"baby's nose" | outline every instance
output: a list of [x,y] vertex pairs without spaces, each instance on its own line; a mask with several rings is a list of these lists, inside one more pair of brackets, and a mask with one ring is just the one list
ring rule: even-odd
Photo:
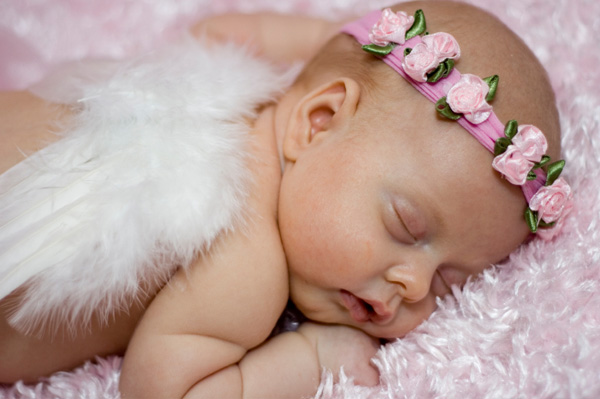
[[385,279],[389,282],[396,284],[399,294],[405,302],[413,303],[421,300],[426,297],[429,292],[433,276],[435,272],[435,267],[422,264],[412,266],[398,265],[390,267],[385,274]]

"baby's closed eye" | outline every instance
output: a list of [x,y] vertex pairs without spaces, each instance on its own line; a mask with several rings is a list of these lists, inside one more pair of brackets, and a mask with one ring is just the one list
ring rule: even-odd
[[391,196],[386,205],[386,209],[384,217],[385,226],[390,235],[396,240],[402,243],[409,244],[415,244],[426,235],[426,229],[422,215],[407,199],[397,196]]

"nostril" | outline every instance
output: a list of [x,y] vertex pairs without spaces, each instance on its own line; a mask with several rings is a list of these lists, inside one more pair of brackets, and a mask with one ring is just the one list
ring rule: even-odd
[[408,296],[408,289],[407,285],[403,282],[397,281],[393,282],[393,283],[396,287],[398,293],[400,297],[404,299],[405,298]]
[[373,307],[373,306],[366,302],[367,301],[362,300],[363,303],[369,315],[372,315],[376,313]]
[[407,287],[403,282],[399,282],[396,284],[398,284],[403,294],[403,297],[404,295],[407,291]]

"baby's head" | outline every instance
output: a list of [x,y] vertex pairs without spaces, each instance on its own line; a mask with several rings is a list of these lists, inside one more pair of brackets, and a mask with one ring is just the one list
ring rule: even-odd
[[[520,186],[512,184],[491,166],[495,156],[457,122],[446,118],[436,111],[436,106],[380,58],[362,50],[356,39],[348,34],[339,34],[332,39],[306,67],[279,105],[276,114],[276,129],[285,164],[279,203],[279,227],[289,266],[291,298],[308,318],[321,322],[351,325],[377,337],[400,337],[415,327],[435,310],[435,298],[449,293],[452,285],[462,285],[467,278],[504,259],[531,235],[523,214],[528,205]],[[490,103],[500,121],[516,120],[521,124],[535,125],[544,132],[548,143],[547,153],[553,161],[559,158],[560,130],[553,94],[544,70],[519,38],[495,18],[480,9],[453,2],[410,2],[392,8],[412,16],[418,8],[423,10],[429,33],[448,32],[460,43],[461,55],[455,66],[460,72],[485,77],[498,74],[500,81],[496,96]]]

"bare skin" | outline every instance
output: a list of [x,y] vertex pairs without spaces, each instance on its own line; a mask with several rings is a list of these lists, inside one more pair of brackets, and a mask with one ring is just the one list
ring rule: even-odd
[[[6,320],[11,308],[18,300],[19,293],[17,292],[0,301],[0,332],[2,345],[0,345],[0,373],[3,382],[13,382],[18,380],[33,381],[42,376],[61,370],[69,370],[98,355],[123,354],[139,319],[148,303],[149,299],[133,304],[127,311],[117,314],[110,324],[106,325],[97,319],[93,320],[89,334],[79,332],[77,340],[72,338],[72,333],[60,327],[55,335],[44,334],[39,335],[23,335],[11,327]],[[59,125],[68,124],[71,113],[69,107],[57,104],[48,103],[28,92],[9,92],[0,94],[0,144],[0,174],[42,148],[60,138],[53,133]]]
[[[266,339],[286,304],[288,296],[286,264],[277,230],[276,220],[280,167],[273,128],[274,107],[265,107],[251,133],[254,138],[253,155],[261,161],[249,166],[256,173],[249,205],[253,218],[243,231],[222,236],[205,257],[197,261],[189,274],[177,273],[159,295],[144,298],[118,314],[106,325],[94,318],[89,330],[73,333],[59,328],[54,335],[41,331],[39,335],[23,335],[6,322],[12,306],[17,303],[20,291],[0,301],[0,359],[0,380],[6,384],[18,381],[33,382],[38,378],[62,370],[69,370],[96,356],[127,353],[122,381],[123,395],[154,397],[199,397],[223,393],[224,385],[233,388],[232,394],[239,394],[235,385],[223,384],[221,380],[240,374],[243,367],[250,376],[255,368],[254,363],[266,365],[264,358],[294,358],[299,370],[304,370],[300,379],[293,368],[287,380],[298,381],[295,385],[286,384],[285,391],[258,383],[254,389],[257,396],[264,397],[264,388],[276,397],[282,397],[288,389],[307,395],[314,393],[322,371],[319,364],[337,370],[344,364],[349,375],[355,374],[360,383],[372,385],[377,382],[377,372],[368,362],[378,348],[377,341],[356,330],[344,327],[324,327],[308,323],[297,333],[282,334],[271,345],[259,347],[237,364],[242,357]],[[70,111],[66,106],[48,103],[27,92],[1,94],[2,160],[0,172],[4,172],[31,154],[58,139],[52,132],[57,125],[68,124]],[[160,347],[188,373],[181,372],[171,385],[162,383],[163,391],[157,391],[151,383],[147,392],[140,392],[141,385],[127,376],[140,376],[139,363],[147,364],[146,360],[162,358]],[[195,356],[189,358],[190,364],[179,363],[182,359],[171,352],[171,346],[153,344],[154,338],[164,343],[165,337],[172,337],[175,348],[188,341],[187,351],[197,343],[205,356],[212,350],[219,352],[219,363],[215,364]],[[191,306],[179,313],[167,312],[175,318],[162,317],[165,309],[180,301]],[[186,324],[192,312],[199,324],[185,327],[190,331],[178,332],[171,327]],[[283,370],[284,363],[268,361],[268,366],[278,371]],[[246,378],[245,394],[253,396],[250,382],[251,378]],[[356,355],[348,352],[344,342],[353,344],[357,348]],[[197,303],[203,303],[207,312],[200,318]],[[236,325],[220,323],[224,314],[228,320],[236,320]],[[321,346],[321,353],[330,354],[320,359],[316,347]],[[204,376],[205,382],[186,394]],[[261,312],[248,312],[240,303]],[[156,351],[147,352],[147,345],[155,346]],[[160,377],[160,371],[149,369],[150,373]],[[239,259],[244,259],[245,267],[240,269]],[[259,254],[252,260],[248,260],[248,254]],[[135,330],[138,338],[131,341]],[[206,326],[216,326],[211,330],[206,330]],[[236,269],[227,273],[227,267]],[[218,375],[212,373],[223,368]]]
[[0,132],[0,173],[4,173],[9,168],[23,160],[26,156],[39,150],[59,138],[52,133],[58,123],[68,121],[69,111],[67,107],[55,104],[50,104],[26,91],[0,93]]
[[[131,309],[130,318],[118,316],[109,328],[94,327],[88,336],[78,336],[69,346],[50,348],[46,354],[54,359],[35,372],[24,362],[9,365],[13,371],[0,369],[0,381],[11,382],[74,366],[92,354],[118,353],[126,349],[120,387],[123,397],[298,397],[314,395],[322,366],[336,370],[343,365],[346,372],[365,385],[377,384],[377,372],[369,363],[379,343],[359,330],[376,337],[401,337],[428,317],[435,308],[435,299],[491,264],[502,260],[524,240],[528,231],[521,218],[524,201],[519,189],[506,183],[490,170],[491,155],[457,126],[427,115],[430,105],[402,81],[392,101],[377,102],[357,79],[323,72],[308,83],[295,85],[276,105],[265,106],[252,129],[254,161],[249,165],[255,176],[248,205],[252,216],[246,228],[220,237],[207,256],[197,260],[188,276],[179,271],[151,301]],[[262,17],[225,16],[198,26],[196,32],[208,31],[218,38],[228,33],[239,39],[249,37],[259,52],[271,57],[278,47],[293,48],[290,41],[307,45],[300,53],[309,57],[322,44],[317,33],[308,41],[305,33],[324,28],[326,38],[340,26],[308,19]],[[423,7],[434,31],[453,28],[454,17],[465,16],[476,22],[485,18],[479,10],[450,3],[416,2],[401,6],[409,13]],[[309,322],[296,333],[288,333],[264,342],[290,296],[307,316],[316,321],[350,326],[327,327]],[[19,335],[5,323],[0,325],[0,357],[27,358],[49,342]],[[549,142],[557,144],[557,131],[542,111],[512,104],[508,95],[498,98],[498,116],[503,120],[523,117],[550,133]],[[26,113],[11,120],[16,130],[27,125],[48,126],[60,113],[47,112],[54,107],[31,97]],[[483,28],[475,23],[454,29],[465,54],[475,51],[483,55],[485,45],[467,40]],[[489,48],[489,63],[466,61],[459,65],[470,72],[485,75],[490,64],[501,71],[511,70],[501,59],[492,60],[495,48]],[[492,29],[494,40],[504,46],[515,40],[503,28],[484,20],[485,28]],[[39,129],[40,135],[19,141],[25,150],[34,150],[45,129]],[[20,159],[13,145],[0,149],[11,156],[4,168]],[[516,77],[507,72],[509,87],[523,85]],[[285,27],[292,29],[285,43],[278,43]],[[295,57],[285,50],[280,58],[289,61]],[[8,311],[6,299],[0,305],[3,312]],[[282,159],[285,165],[283,177],[279,168]],[[269,35],[270,18],[275,33]],[[381,114],[400,117],[375,118]]]
[[79,332],[74,339],[69,331],[61,329],[54,335],[47,334],[40,336],[22,334],[10,326],[6,320],[10,302],[13,298],[9,297],[1,302],[0,333],[2,340],[0,347],[0,374],[4,382],[14,382],[21,380],[28,382],[34,382],[41,376],[45,376],[58,371],[72,369],[97,356],[105,356],[113,354],[123,355],[138,322],[142,315],[148,302],[131,306],[128,312],[121,312],[114,317],[108,325],[96,319],[92,321],[89,332]]
[[[139,375],[140,364],[152,366],[152,359],[173,358],[183,370],[189,370],[188,380],[167,379],[174,385],[159,384],[164,390],[157,393],[155,385],[142,394],[157,397],[185,396],[187,389],[178,391],[177,387],[193,387],[200,374],[207,377],[217,370],[224,368],[224,372],[207,380],[207,384],[196,386],[189,394],[190,398],[212,393],[224,386],[219,380],[238,374],[243,366],[252,376],[253,363],[266,364],[263,358],[294,357],[298,366],[305,373],[293,390],[311,394],[319,383],[320,371],[316,348],[318,343],[322,348],[321,353],[333,352],[319,363],[337,369],[344,364],[352,376],[354,354],[348,352],[343,342],[354,342],[361,361],[356,363],[356,377],[365,384],[376,384],[377,372],[366,362],[377,350],[377,341],[356,330],[343,327],[334,329],[308,324],[297,333],[284,334],[270,345],[261,347],[233,368],[249,350],[259,345],[266,339],[286,304],[288,298],[286,265],[276,225],[277,194],[280,176],[279,162],[274,137],[263,125],[272,122],[273,108],[267,108],[258,120],[252,133],[256,138],[253,148],[257,159],[254,194],[250,203],[256,216],[242,233],[222,236],[205,258],[199,259],[188,274],[178,273],[156,297],[143,300],[115,316],[107,326],[95,319],[88,331],[80,331],[73,337],[69,331],[59,330],[56,335],[29,336],[21,334],[9,325],[6,319],[11,306],[18,297],[18,292],[0,302],[1,317],[0,374],[3,382],[30,381],[57,371],[70,369],[95,356],[129,353],[124,363],[123,394],[135,389],[137,398],[141,385],[127,378],[129,366],[135,368],[129,375]],[[20,99],[26,96],[31,102],[31,111],[13,125],[15,131],[34,120],[36,126],[48,126],[58,119],[69,117],[63,108],[44,103],[29,94],[14,93]],[[30,153],[37,148],[26,145],[47,137],[46,128],[41,128],[18,143],[23,153]],[[194,344],[198,344],[198,355],[183,357],[171,351],[185,341],[185,353],[193,353]],[[180,312],[167,311],[174,302],[188,305],[188,309],[180,308]],[[219,322],[224,315],[235,322],[237,327]],[[268,365],[275,370],[282,369],[283,364],[269,361]],[[179,333],[172,327],[182,325],[190,332]],[[196,325],[189,325],[189,314],[195,314]],[[224,362],[215,365],[199,355]],[[257,385],[257,394],[262,395],[263,385]],[[245,259],[245,267],[240,268],[239,259]],[[211,357],[209,348],[221,355]],[[281,393],[273,386],[268,392]],[[164,341],[172,338],[173,347]],[[295,371],[290,368],[290,378],[295,376]],[[139,338],[131,341],[134,331]],[[248,254],[258,254],[251,261]],[[153,351],[146,351],[147,346],[155,347]],[[187,374],[183,372],[177,375],[183,378]],[[249,310],[260,309],[258,314]],[[150,373],[157,374],[151,366]],[[189,364],[182,364],[186,357]],[[23,108],[24,102],[17,102]]]

